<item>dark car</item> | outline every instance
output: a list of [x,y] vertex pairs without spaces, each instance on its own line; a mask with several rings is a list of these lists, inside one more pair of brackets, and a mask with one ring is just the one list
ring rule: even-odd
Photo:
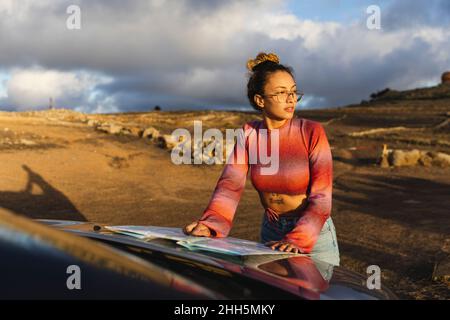
[[[369,290],[366,285],[367,277],[300,255],[284,255],[235,256],[206,251],[192,251],[179,245],[174,241],[163,239],[141,240],[111,232],[97,224],[73,221],[45,220],[34,221],[5,211],[0,211],[0,278],[1,284],[0,299],[177,299],[378,299],[397,299],[389,289]],[[74,280],[74,276],[78,276],[78,288]]]

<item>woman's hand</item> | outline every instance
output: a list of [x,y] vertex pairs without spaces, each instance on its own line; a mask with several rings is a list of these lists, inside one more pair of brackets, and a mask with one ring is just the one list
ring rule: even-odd
[[295,245],[291,243],[284,241],[272,241],[265,243],[266,246],[270,246],[272,249],[273,250],[277,249],[281,251],[288,252],[298,253],[302,253],[302,250]]
[[193,222],[183,228],[183,232],[187,235],[203,237],[210,237],[211,235],[211,231],[209,228],[202,224],[197,222]]

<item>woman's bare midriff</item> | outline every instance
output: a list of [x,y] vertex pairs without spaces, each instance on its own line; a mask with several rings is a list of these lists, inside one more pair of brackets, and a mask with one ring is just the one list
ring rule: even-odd
[[263,192],[259,192],[260,200],[265,209],[270,208],[277,212],[280,215],[294,215],[298,214],[301,210],[305,208],[307,204],[307,194],[292,195],[275,193]]

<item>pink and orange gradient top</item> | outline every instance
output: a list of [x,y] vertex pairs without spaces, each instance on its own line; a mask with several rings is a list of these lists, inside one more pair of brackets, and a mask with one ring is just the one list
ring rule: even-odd
[[[249,160],[249,154],[254,148],[249,146],[266,146],[267,154],[271,157],[271,130],[267,128],[264,121],[253,121],[246,123],[243,127],[243,131],[230,156],[218,181],[209,203],[199,221],[212,230],[216,237],[228,237],[240,198],[245,186],[246,179],[249,169],[252,183],[256,190],[260,192],[270,192],[282,194],[307,194],[307,206],[299,213],[300,217],[294,229],[286,235],[283,240],[296,244],[305,254],[311,252],[324,224],[331,212],[332,188],[332,157],[328,141],[324,130],[320,123],[300,118],[293,118],[288,120],[278,129],[279,139],[279,166],[277,172],[271,175],[263,174],[260,169],[268,167],[272,164],[262,164],[258,155],[257,161]],[[240,153],[244,154],[243,161],[237,161]]]

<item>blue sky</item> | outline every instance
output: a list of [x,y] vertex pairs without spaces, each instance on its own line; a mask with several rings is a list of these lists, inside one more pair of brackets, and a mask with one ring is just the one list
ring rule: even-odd
[[[438,84],[442,72],[450,69],[450,0],[382,0],[378,1],[344,0],[295,1],[291,0],[135,0],[131,1],[45,0],[1,0],[0,5],[0,110],[24,110],[44,108],[48,105],[49,96],[53,97],[57,106],[90,112],[142,111],[159,104],[165,110],[186,109],[250,109],[245,90],[247,78],[246,61],[261,51],[278,53],[282,63],[294,67],[297,81],[306,94],[301,108],[335,107],[358,102],[369,97],[371,93],[388,87],[401,90]],[[381,10],[381,30],[370,30],[366,27],[367,7],[373,4],[379,5]],[[66,26],[68,5],[77,4],[81,11],[81,30],[69,30]]]

